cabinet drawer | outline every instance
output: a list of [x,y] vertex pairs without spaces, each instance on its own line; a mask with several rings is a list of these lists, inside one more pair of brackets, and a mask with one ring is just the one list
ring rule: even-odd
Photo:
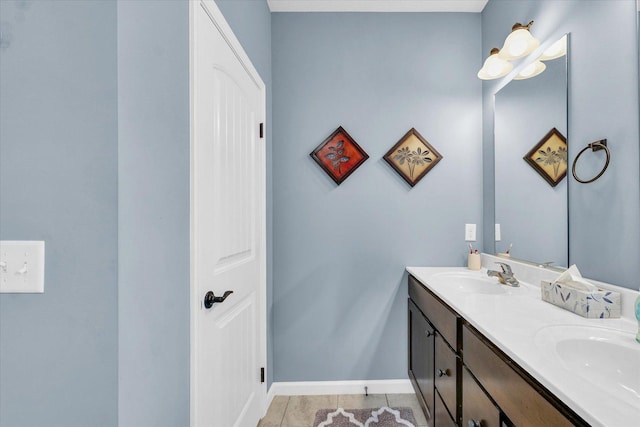
[[464,367],[462,370],[462,387],[463,403],[462,401],[463,410],[462,425],[473,427],[500,427],[500,411],[491,401]]
[[456,392],[457,386],[456,382],[457,362],[456,354],[452,351],[439,334],[436,334],[435,345],[435,385],[450,413],[455,417],[457,413],[457,405]]
[[416,280],[413,276],[409,275],[409,293],[410,297],[422,312],[427,316],[430,321],[451,347],[457,350],[457,315],[452,311]]
[[[463,328],[463,363],[475,376],[510,420],[517,426],[552,426],[557,427],[574,425],[535,388],[511,366],[512,362],[505,360],[501,357],[469,328],[466,324]],[[538,386],[541,391],[543,386]],[[582,425],[578,420],[577,425]]]
[[435,404],[434,427],[457,427],[451,416],[447,410],[438,393],[436,393],[435,400]]

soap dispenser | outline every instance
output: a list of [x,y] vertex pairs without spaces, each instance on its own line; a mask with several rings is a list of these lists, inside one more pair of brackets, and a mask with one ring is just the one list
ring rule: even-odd
[[635,305],[635,314],[638,324],[638,331],[636,337],[636,342],[637,340],[640,344],[640,295],[636,298]]

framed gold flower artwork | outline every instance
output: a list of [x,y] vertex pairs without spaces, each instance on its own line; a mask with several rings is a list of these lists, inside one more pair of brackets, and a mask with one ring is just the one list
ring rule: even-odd
[[412,187],[418,183],[443,157],[415,128],[411,128],[384,156],[384,160]]
[[565,178],[567,170],[567,139],[554,127],[526,154],[523,158],[533,169],[553,187],[554,187]]

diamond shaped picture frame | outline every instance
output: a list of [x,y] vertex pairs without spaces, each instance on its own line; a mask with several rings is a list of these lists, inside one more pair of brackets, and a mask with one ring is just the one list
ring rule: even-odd
[[523,158],[533,169],[553,187],[557,185],[565,178],[567,170],[567,139],[554,127],[526,154]]
[[336,130],[313,150],[310,155],[338,186],[347,178],[363,163],[369,158],[368,154],[361,148],[341,125]]
[[384,160],[413,188],[443,157],[415,128],[411,128],[384,156]]

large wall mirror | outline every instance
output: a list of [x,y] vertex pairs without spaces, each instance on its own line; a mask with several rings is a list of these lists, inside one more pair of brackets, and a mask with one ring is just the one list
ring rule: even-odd
[[[567,153],[567,57],[568,36],[564,36],[553,47],[559,49],[557,57],[538,62],[538,67],[545,67],[541,73],[529,78],[517,77],[495,94],[494,138],[495,174],[495,222],[500,226],[500,240],[496,242],[496,253],[509,253],[515,258],[543,263],[551,263],[555,266],[568,266],[568,240]],[[532,61],[531,68],[537,65]]]
[[[492,200],[495,217],[484,221],[485,248],[498,254],[506,252],[511,243],[510,257],[538,264],[550,263],[557,267],[565,267],[575,263],[585,277],[636,289],[640,272],[637,255],[640,250],[640,151],[639,145],[640,12],[634,0],[615,2],[602,1],[571,3],[549,2],[526,2],[532,8],[526,9],[517,2],[506,2],[501,11],[507,18],[498,13],[491,22],[499,25],[512,22],[512,16],[522,20],[531,19],[537,23],[533,33],[540,36],[541,48],[530,56],[537,56],[567,32],[567,55],[542,62],[547,66],[543,73],[519,81],[512,76],[526,68],[528,58],[514,62],[515,70],[505,79],[496,82],[486,93],[493,93],[494,109],[493,146],[486,151],[493,156],[493,185],[485,188],[488,200]],[[579,156],[575,173],[584,180],[597,176],[606,162],[606,151],[580,153],[591,143],[606,138],[610,152],[610,162],[605,173],[593,183],[581,184],[572,176],[572,163]],[[493,241],[492,219],[500,226],[500,241]],[[501,41],[497,31],[490,31],[487,39]],[[552,145],[543,145],[549,137],[556,135]],[[554,167],[567,171],[565,176],[557,175]],[[567,142],[567,153],[560,143],[564,136]],[[546,167],[546,175],[535,165]]]

